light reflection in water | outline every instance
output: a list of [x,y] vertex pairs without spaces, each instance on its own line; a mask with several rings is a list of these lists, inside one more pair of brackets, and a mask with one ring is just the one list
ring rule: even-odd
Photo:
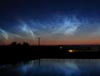
[[[25,63],[21,64],[18,64],[14,67],[13,68],[9,67],[11,68],[6,68],[4,72],[5,73],[1,73],[0,71],[0,76],[8,76],[9,73],[10,75],[10,76],[14,76],[12,75],[14,74],[18,76],[96,76],[96,75],[100,76],[100,60],[94,60],[96,59],[92,60],[94,59],[90,60],[85,60],[87,59],[82,60],[76,59],[77,60],[73,59],[72,60],[68,59],[65,59],[67,60],[63,59],[62,60],[60,59],[61,60],[51,59],[43,59],[41,60],[40,61],[40,66],[38,63],[39,61],[38,60],[34,61],[30,61],[30,62],[23,64]],[[8,71],[9,69],[9,72]],[[13,71],[13,74],[12,73]]]

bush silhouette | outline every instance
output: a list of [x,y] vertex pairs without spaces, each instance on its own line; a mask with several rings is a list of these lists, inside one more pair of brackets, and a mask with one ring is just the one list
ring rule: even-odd
[[26,41],[25,43],[24,41],[23,46],[28,47],[29,47],[29,45]]
[[12,42],[11,45],[12,46],[16,46],[18,44],[16,42]]

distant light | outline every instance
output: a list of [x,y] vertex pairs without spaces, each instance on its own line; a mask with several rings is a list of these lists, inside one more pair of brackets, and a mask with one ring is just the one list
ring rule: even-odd
[[63,49],[63,47],[61,46],[58,48]]
[[71,52],[75,52],[75,50],[70,50],[72,49],[68,50],[68,52],[73,53]]

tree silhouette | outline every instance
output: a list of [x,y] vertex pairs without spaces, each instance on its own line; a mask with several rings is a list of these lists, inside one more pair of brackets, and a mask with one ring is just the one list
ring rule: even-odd
[[12,42],[11,45],[12,46],[16,46],[18,44],[16,42]]
[[28,47],[29,45],[26,41],[25,43],[24,41],[23,46]]

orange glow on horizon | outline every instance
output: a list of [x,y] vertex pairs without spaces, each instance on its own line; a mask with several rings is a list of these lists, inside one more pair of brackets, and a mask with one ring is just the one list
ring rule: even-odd
[[[100,40],[41,40],[40,43],[40,45],[75,45],[88,44],[100,44]],[[23,42],[27,42],[31,45],[38,45],[38,40],[33,40],[35,41],[31,40],[21,41],[16,40],[18,41],[12,41],[8,40],[7,42],[6,40],[4,44],[7,45],[12,44],[10,43],[15,42],[23,44]]]

